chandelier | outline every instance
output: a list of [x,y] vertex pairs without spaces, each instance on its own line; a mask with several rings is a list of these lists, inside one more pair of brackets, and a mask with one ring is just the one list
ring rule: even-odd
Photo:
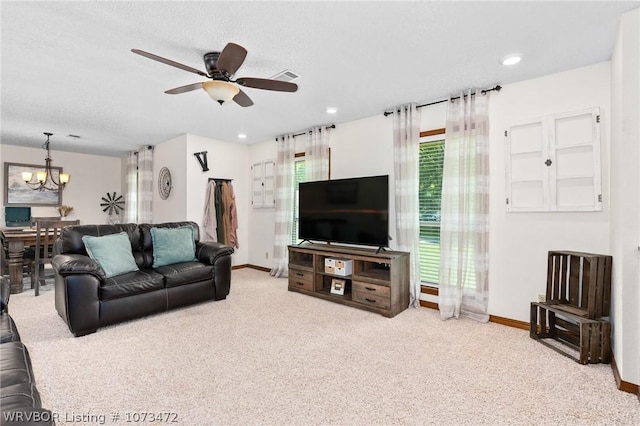
[[47,136],[47,140],[41,147],[47,151],[47,155],[45,159],[45,169],[36,172],[34,181],[34,173],[28,172],[23,172],[22,177],[26,184],[32,189],[41,191],[45,190],[52,191],[58,191],[62,187],[63,189],[70,179],[70,174],[66,173],[59,173],[58,182],[56,182],[52,172],[51,164],[52,160],[50,156],[50,151],[49,146],[51,133],[46,132],[43,134]]

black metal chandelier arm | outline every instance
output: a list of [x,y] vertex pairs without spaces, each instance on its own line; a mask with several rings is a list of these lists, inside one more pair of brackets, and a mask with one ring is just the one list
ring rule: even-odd
[[25,182],[31,189],[36,190],[40,190],[40,191],[44,190],[44,188],[41,182],[38,181],[34,182],[25,181]]
[[42,181],[39,180],[37,174],[43,172],[35,172],[35,182],[34,179],[34,173],[31,173],[29,180],[24,180],[28,187],[33,190],[37,190],[41,191],[45,190],[52,191],[58,191],[62,188],[64,188],[70,177],[68,174],[63,174],[59,172],[58,180],[55,179],[51,165],[52,160],[50,153],[50,137],[53,133],[45,132],[47,139],[41,147],[46,150],[47,154],[45,160],[45,166],[44,171],[45,175]]

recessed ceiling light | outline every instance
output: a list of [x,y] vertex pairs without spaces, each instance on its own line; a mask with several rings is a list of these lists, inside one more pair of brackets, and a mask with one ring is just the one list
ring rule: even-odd
[[247,137],[247,135],[243,133],[239,133],[241,134],[238,134],[238,138],[241,139],[246,139]]
[[514,55],[510,55],[503,59],[502,64],[505,65],[514,65],[520,62],[522,58],[522,56],[518,54],[512,54]]
[[326,110],[327,113],[329,114],[333,114],[337,113],[337,108],[332,107],[328,107]]

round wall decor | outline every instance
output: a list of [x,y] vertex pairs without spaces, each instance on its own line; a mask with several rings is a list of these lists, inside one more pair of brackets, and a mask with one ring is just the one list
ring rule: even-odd
[[164,200],[167,199],[170,194],[172,186],[172,180],[170,171],[167,167],[163,167],[160,171],[158,177],[158,189],[160,197]]

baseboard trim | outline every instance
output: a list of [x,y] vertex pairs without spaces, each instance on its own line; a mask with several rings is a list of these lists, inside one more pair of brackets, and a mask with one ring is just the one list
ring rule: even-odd
[[530,327],[530,323],[526,322],[498,316],[490,315],[489,322],[493,322],[499,324],[511,327],[529,331]]
[[270,272],[271,270],[270,268],[249,264],[240,264],[242,265],[238,265],[232,266],[232,270],[239,269],[248,268],[258,270],[264,272]]
[[622,380],[616,363],[614,355],[612,351],[611,356],[611,366],[616,383],[618,390],[638,395],[640,401],[640,388],[638,385]]
[[[529,323],[521,321],[503,317],[498,316],[490,315],[489,322],[492,322],[503,325],[529,331]],[[420,305],[427,308],[434,309],[438,310],[438,304],[433,302],[428,301],[420,300]]]

